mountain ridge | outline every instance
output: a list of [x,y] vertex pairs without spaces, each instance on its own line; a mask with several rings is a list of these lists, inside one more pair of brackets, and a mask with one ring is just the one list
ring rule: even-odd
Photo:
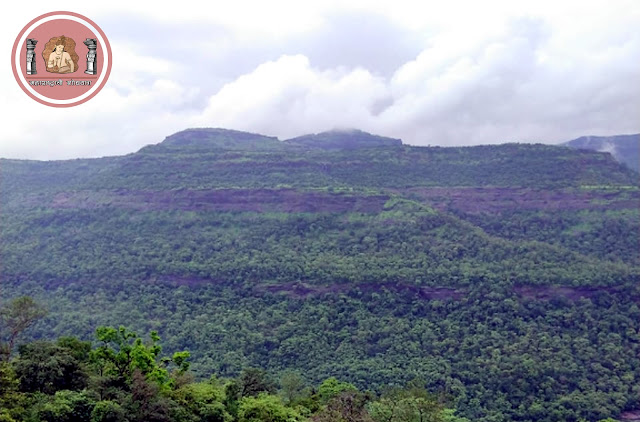
[[[53,161],[12,160],[0,159],[8,187],[3,191],[16,191],[13,187],[26,184],[36,188],[38,178],[45,185],[49,176],[61,181],[62,174],[69,181],[76,179],[77,188],[108,183],[112,188],[129,186],[135,178],[141,187],[203,188],[244,186],[253,188],[274,185],[307,188],[331,185],[368,187],[375,186],[395,187],[422,186],[511,186],[598,185],[610,183],[636,185],[638,176],[619,166],[610,155],[586,150],[568,150],[561,147],[541,144],[507,144],[460,147],[425,147],[405,145],[398,139],[382,137],[357,130],[325,132],[284,140],[259,134],[223,129],[189,129],[170,135],[161,143],[145,146],[135,153],[114,157]],[[183,169],[180,173],[172,170]]]
[[345,144],[330,136],[324,149],[315,134],[299,145],[256,134],[213,129],[181,132],[129,155],[99,159],[41,162],[0,159],[0,286],[3,300],[28,294],[49,308],[50,315],[33,328],[32,339],[70,335],[90,340],[97,325],[126,325],[138,332],[159,331],[166,351],[191,350],[194,372],[199,379],[236,376],[246,366],[262,367],[278,374],[294,368],[315,384],[332,375],[374,392],[420,378],[429,389],[450,397],[463,415],[475,421],[516,420],[598,420],[640,407],[636,390],[640,382],[640,258],[636,252],[640,220],[638,175],[606,153],[541,144],[510,144],[463,147],[417,147],[384,141],[368,148],[357,131]]
[[402,141],[398,139],[375,135],[356,129],[336,129],[314,134],[310,134],[288,139],[282,142],[292,145],[325,149],[350,149],[380,147],[397,147],[403,145]]
[[337,129],[281,140],[277,137],[264,135],[257,133],[221,128],[189,128],[175,133],[166,137],[163,141],[143,147],[142,150],[167,149],[173,149],[182,147],[192,148],[196,151],[203,151],[207,149],[236,150],[256,150],[290,148],[353,149],[392,146],[402,146],[402,140],[375,135],[356,129]]

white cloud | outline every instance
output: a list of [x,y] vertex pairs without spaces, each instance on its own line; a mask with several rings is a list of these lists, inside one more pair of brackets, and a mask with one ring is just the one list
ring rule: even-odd
[[[114,66],[107,87],[88,103],[69,109],[54,109],[35,103],[21,92],[7,66],[0,68],[0,75],[6,88],[0,110],[5,117],[0,142],[0,157],[55,158],[127,153],[189,126],[212,126],[254,131],[285,138],[337,127],[353,127],[402,139],[409,143],[451,145],[500,142],[513,140],[555,142],[581,136],[640,132],[640,89],[637,80],[640,70],[640,3],[632,0],[606,1],[558,1],[417,2],[401,0],[374,3],[363,1],[300,2],[292,1],[231,3],[203,9],[200,2],[180,1],[180,7],[157,5],[148,11],[142,4],[117,1],[107,3],[70,2],[67,7],[105,24],[114,52]],[[44,2],[35,2],[28,8],[15,6],[5,13],[9,20],[0,30],[5,39],[13,39],[25,23],[37,15],[50,11]],[[61,120],[72,129],[63,136],[50,136],[60,132]],[[127,27],[119,28],[117,23],[124,15]]]
[[13,76],[3,75],[4,80],[9,83],[8,100],[0,108],[8,118],[5,125],[6,129],[0,139],[0,156],[11,158],[57,159],[79,157],[92,157],[128,153],[148,143],[160,141],[168,134],[184,128],[184,119],[179,110],[197,95],[197,88],[186,87],[171,79],[178,65],[164,59],[140,55],[127,45],[112,46],[117,53],[109,81],[98,95],[86,103],[72,108],[53,108],[36,103],[25,95],[13,80]]
[[[640,57],[639,44],[633,37],[613,46],[603,44],[600,36],[592,38],[583,33],[581,50],[593,47],[592,55],[574,54],[570,49],[559,51],[552,42],[554,30],[542,19],[519,18],[487,31],[484,38],[464,37],[457,33],[442,32],[414,59],[401,66],[388,81],[375,76],[363,69],[343,69],[332,72],[315,69],[305,56],[284,57],[262,65],[225,86],[210,98],[208,108],[194,121],[202,125],[226,126],[288,137],[335,127],[355,127],[392,136],[398,136],[413,144],[463,145],[512,141],[532,141],[555,142],[590,133],[620,133],[638,131],[638,122],[630,117],[640,111],[640,102],[633,82],[640,68],[630,57]],[[375,105],[386,102],[381,112]],[[622,109],[626,120],[618,114]]]
[[203,113],[192,120],[195,125],[208,125],[230,127],[267,133],[274,133],[282,137],[294,136],[301,133],[317,131],[338,126],[350,125],[355,120],[362,121],[368,119],[371,114],[370,110],[376,102],[387,97],[387,90],[382,80],[363,69],[337,69],[329,71],[320,71],[312,67],[304,55],[284,56],[275,61],[260,65],[252,72],[224,86],[218,93],[211,97]]

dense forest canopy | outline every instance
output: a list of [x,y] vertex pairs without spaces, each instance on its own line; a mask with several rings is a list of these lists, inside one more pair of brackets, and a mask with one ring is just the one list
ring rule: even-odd
[[[439,418],[465,417],[475,421],[569,421],[623,418],[640,408],[640,336],[639,175],[606,153],[557,146],[513,144],[452,148],[404,146],[399,140],[353,131],[334,131],[282,141],[267,136],[220,129],[194,129],[178,133],[128,156],[51,162],[0,160],[0,250],[1,304],[26,295],[48,311],[21,334],[3,370],[6,394],[18,394],[35,414],[65,402],[89,403],[93,412],[134,414],[134,389],[150,390],[173,420],[208,420],[187,397],[211,396],[209,410],[225,420],[265,420],[241,412],[237,406],[278,409],[285,417],[336,420],[341,405],[363,410],[357,418],[382,418],[390,404],[420,399]],[[95,328],[122,325],[136,333],[158,332],[162,339],[162,355],[169,358],[166,372],[133,374],[118,382],[123,395],[113,400],[92,396],[100,365],[75,357],[87,383],[56,390],[28,390],[25,361],[45,353],[66,361],[77,346],[93,357],[102,347]],[[230,404],[228,390],[251,368],[265,370],[278,382],[262,396]],[[321,398],[320,387],[329,377],[351,386],[358,394],[340,396],[331,406]],[[296,373],[307,390],[301,410],[283,398],[287,374]],[[147,339],[139,345],[157,361],[161,358],[152,341]],[[188,350],[190,366],[178,377],[180,362]],[[169,410],[192,406],[184,419]]]

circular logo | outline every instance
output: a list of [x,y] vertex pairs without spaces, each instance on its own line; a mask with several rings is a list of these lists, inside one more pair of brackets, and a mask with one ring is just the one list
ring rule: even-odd
[[110,73],[112,62],[111,48],[104,32],[91,20],[79,14],[71,12],[52,12],[37,17],[26,25],[17,37],[13,46],[11,60],[14,76],[24,92],[39,103],[54,107],[69,107],[81,104],[94,97],[106,83]]

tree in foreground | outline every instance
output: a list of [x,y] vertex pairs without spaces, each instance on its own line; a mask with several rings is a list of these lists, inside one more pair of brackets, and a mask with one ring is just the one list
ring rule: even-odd
[[35,323],[38,320],[46,315],[46,310],[29,296],[23,296],[14,299],[0,308],[0,359],[4,361],[8,361],[11,355],[16,342],[22,333]]

